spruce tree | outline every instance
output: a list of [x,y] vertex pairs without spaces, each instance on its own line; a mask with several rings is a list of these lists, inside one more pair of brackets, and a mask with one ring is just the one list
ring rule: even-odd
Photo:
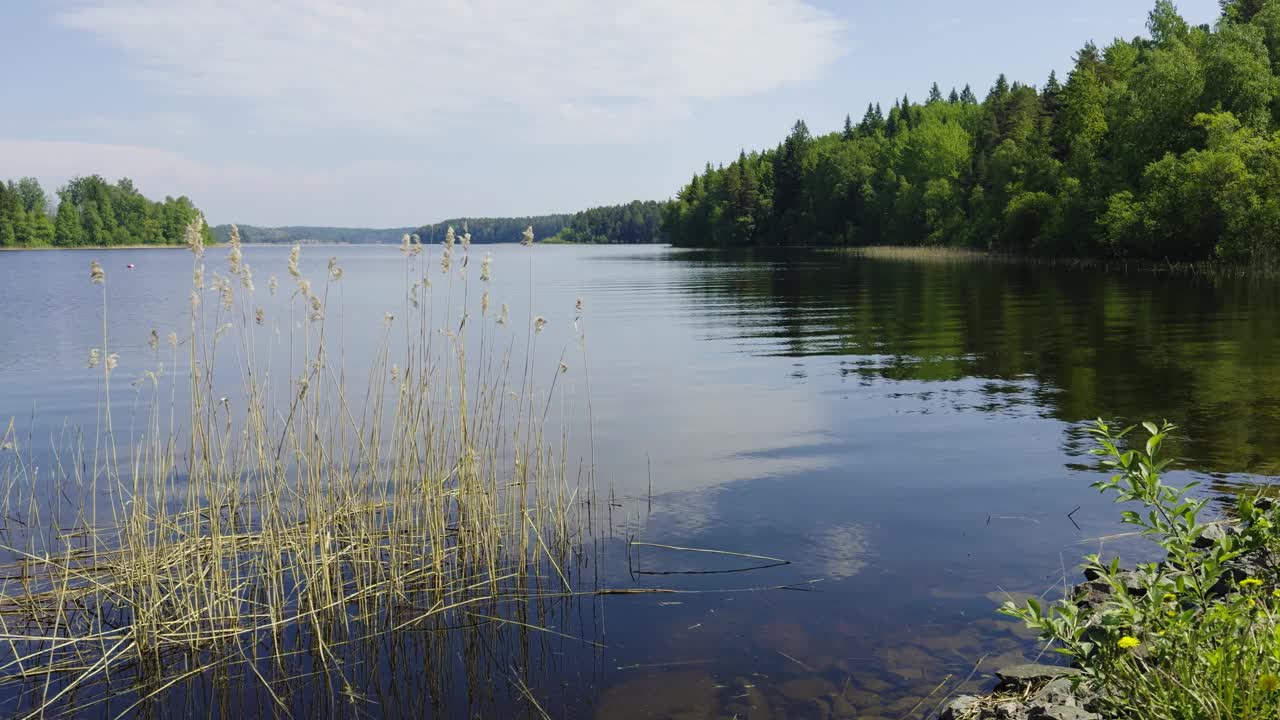
[[796,219],[800,211],[800,203],[804,171],[803,166],[805,157],[812,142],[812,136],[803,120],[797,120],[791,132],[783,143],[775,168],[774,204],[773,211],[782,242],[788,243],[795,237]]
[[1268,0],[1219,0],[1223,18],[1229,21],[1243,23],[1248,22],[1264,8]]
[[948,103],[954,105],[960,103],[960,97],[955,88],[953,87],[950,92],[948,99]]
[[936,80],[931,86],[928,97],[927,104],[932,104],[942,102],[943,97]]
[[1005,74],[1001,73],[998,77],[988,96],[988,100],[994,98],[997,100],[1003,99],[1009,92],[1009,85]]
[[1056,72],[1052,70],[1041,94],[1043,113],[1046,117],[1052,121],[1056,120],[1061,111],[1061,99],[1062,89],[1056,77]]
[[873,134],[878,130],[883,129],[883,120],[878,105],[874,105],[869,102],[866,112],[859,124],[858,129],[858,133],[863,136],[869,136]]

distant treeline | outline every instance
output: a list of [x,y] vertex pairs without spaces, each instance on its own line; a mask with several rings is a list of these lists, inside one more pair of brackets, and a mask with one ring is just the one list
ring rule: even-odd
[[[238,225],[243,243],[279,243],[340,242],[357,244],[368,243],[399,243],[405,233],[417,233],[423,243],[441,242],[450,226],[458,233],[469,232],[473,243],[519,243],[526,228],[532,227],[536,239],[580,243],[649,243],[665,241],[661,226],[663,203],[652,201],[634,201],[624,205],[595,208],[577,213],[505,218],[482,217],[476,218],[453,218],[415,228],[376,229],[324,227],[280,227],[272,228]],[[214,237],[220,242],[225,242],[229,234],[230,225],[220,225],[213,228]]]
[[[260,227],[250,225],[237,225],[243,243],[276,243],[289,244],[327,242],[359,244],[372,243],[399,243],[404,234],[415,232],[414,227],[382,229],[308,226]],[[226,242],[229,236],[230,224],[214,226],[213,233],[218,242]]]
[[541,216],[502,218],[453,218],[419,227],[416,231],[423,243],[441,242],[450,226],[458,233],[469,232],[473,243],[512,243],[521,241],[522,234],[527,227],[532,227],[537,240],[545,239],[557,234],[566,227],[572,218],[571,214],[554,214]]
[[813,138],[802,121],[777,148],[738,156],[728,167],[709,167],[682,189],[666,213],[665,227],[677,245],[936,244],[1049,255],[1096,255],[1193,260],[1213,258],[1241,261],[1275,258],[1280,229],[1280,0],[1223,0],[1223,15],[1214,28],[1189,26],[1169,0],[1160,0],[1148,17],[1149,38],[1118,39],[1101,49],[1089,42],[1079,51],[1065,84],[1052,74],[1042,88],[1008,82],[1002,74],[981,102],[968,87],[945,96],[936,83],[923,104],[903,96],[885,113],[878,104],[869,105],[860,122],[846,116],[843,131]]
[[187,197],[166,197],[163,202],[150,201],[139,193],[128,178],[112,184],[97,175],[73,179],[57,191],[58,201],[56,211],[51,212],[52,203],[36,179],[28,178],[0,183],[0,247],[53,247],[143,245],[171,245],[184,243],[187,228],[198,222],[206,243],[213,239],[198,210]]
[[568,225],[553,238],[563,242],[607,244],[612,243],[650,243],[667,242],[662,227],[662,217],[666,202],[648,201],[633,201],[628,204],[594,208],[574,214]]

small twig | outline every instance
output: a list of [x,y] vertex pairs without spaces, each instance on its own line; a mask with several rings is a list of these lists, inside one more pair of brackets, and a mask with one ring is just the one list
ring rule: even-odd
[[709,549],[684,547],[654,543],[634,541],[631,544],[635,546],[643,546],[682,551],[716,554],[754,559],[772,562],[782,564],[790,564],[790,561],[768,556],[758,555],[729,551]]
[[810,672],[814,672],[814,669],[801,661],[790,655],[786,653],[781,651],[776,651],[785,658],[795,663],[806,670]]
[[692,660],[688,661],[675,661],[664,663],[640,664],[636,664],[625,666],[617,666],[616,670],[647,669],[684,666],[691,665],[706,664],[713,661],[708,660]]

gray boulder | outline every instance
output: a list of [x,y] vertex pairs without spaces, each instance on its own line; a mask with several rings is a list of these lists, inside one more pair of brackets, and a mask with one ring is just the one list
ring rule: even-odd
[[1000,691],[1025,691],[1037,688],[1053,680],[1083,674],[1079,669],[1061,666],[1055,666],[1032,663],[1027,663],[1000,668],[995,673],[1001,682],[996,689]]
[[980,698],[970,695],[961,695],[948,702],[943,708],[939,716],[939,720],[978,720],[982,702]]
[[1102,720],[1101,716],[1078,707],[1059,705],[1034,706],[1029,713],[1029,720]]

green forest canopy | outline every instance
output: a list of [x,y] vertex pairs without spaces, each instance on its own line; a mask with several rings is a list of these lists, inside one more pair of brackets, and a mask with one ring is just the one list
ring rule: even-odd
[[55,214],[50,215],[51,203],[38,181],[31,177],[0,184],[0,247],[51,247],[146,245],[171,245],[185,243],[187,227],[198,226],[207,243],[212,238],[200,212],[187,197],[166,197],[163,202],[151,201],[141,195],[127,178],[112,184],[97,175],[72,179],[57,192],[59,200]]
[[662,226],[662,215],[666,204],[654,201],[633,201],[628,204],[593,208],[574,214],[566,227],[561,230],[551,240],[576,243],[657,243],[666,241]]
[[663,225],[677,245],[903,244],[964,246],[1034,254],[1246,261],[1275,259],[1280,225],[1280,0],[1223,0],[1223,16],[1214,28],[1189,26],[1169,0],[1160,0],[1148,17],[1149,38],[1118,39],[1101,49],[1089,42],[1079,52],[1064,84],[1052,73],[1041,89],[999,78],[981,102],[968,87],[945,96],[935,83],[923,104],[903,96],[886,112],[871,104],[858,122],[847,116],[843,131],[814,138],[801,120],[777,148],[742,154],[727,167],[708,167],[683,188],[667,210]]
[[[243,243],[277,243],[286,244],[332,242],[356,244],[375,243],[399,243],[404,234],[415,232],[415,227],[380,229],[313,226],[262,227],[242,224],[237,226]],[[212,227],[214,238],[220,243],[228,241],[231,224],[224,224]]]
[[416,231],[423,243],[441,242],[450,226],[458,233],[467,232],[471,233],[471,241],[477,243],[506,243],[519,242],[526,227],[532,227],[536,238],[540,240],[554,235],[567,226],[572,216],[568,214],[552,214],[540,216],[500,218],[487,217],[473,218],[452,218],[419,227]]

